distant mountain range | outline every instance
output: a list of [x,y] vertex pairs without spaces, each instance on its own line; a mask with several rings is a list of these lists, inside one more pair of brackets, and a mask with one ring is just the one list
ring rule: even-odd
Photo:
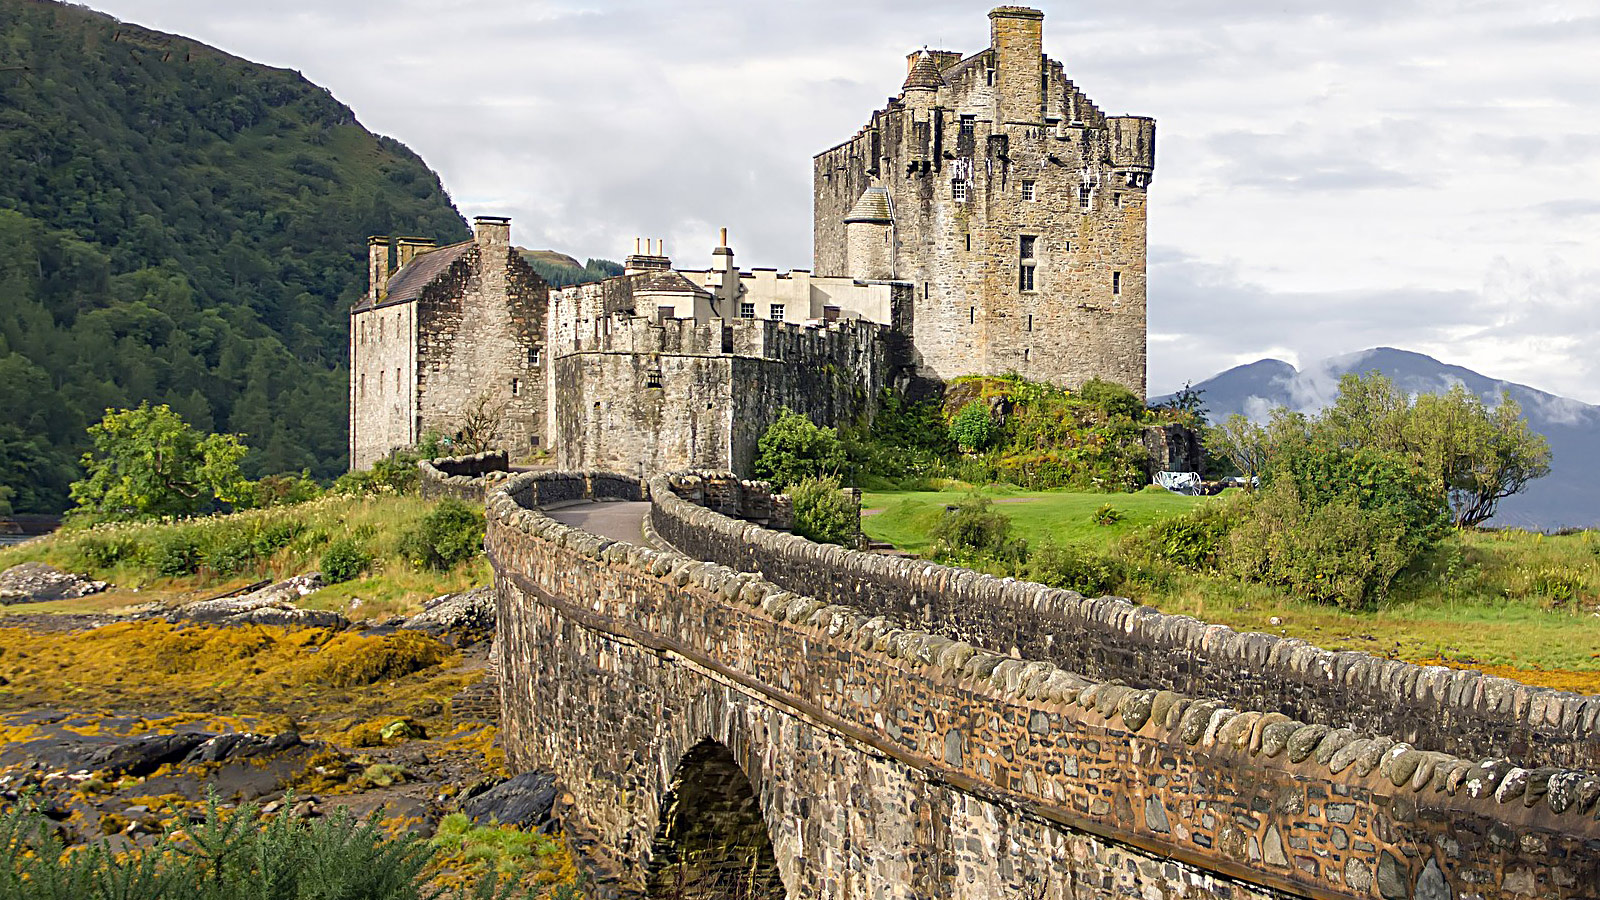
[[1515,383],[1499,380],[1413,352],[1384,347],[1326,359],[1299,370],[1285,362],[1270,358],[1230,369],[1192,386],[1202,392],[1209,419],[1215,423],[1236,412],[1259,421],[1279,406],[1309,413],[1322,409],[1336,397],[1340,376],[1378,371],[1394,380],[1401,388],[1414,394],[1444,392],[1457,383],[1489,402],[1496,402],[1506,390],[1519,403],[1532,429],[1546,436],[1553,454],[1551,474],[1532,483],[1524,493],[1503,501],[1492,524],[1550,530],[1567,526],[1600,526],[1600,476],[1592,466],[1600,459],[1600,408]]

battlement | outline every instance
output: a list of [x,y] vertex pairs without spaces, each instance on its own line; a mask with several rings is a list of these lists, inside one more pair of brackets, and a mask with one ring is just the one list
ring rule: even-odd
[[862,348],[883,337],[888,327],[857,318],[822,324],[800,324],[763,319],[710,319],[702,322],[691,318],[658,318],[618,312],[599,322],[593,333],[578,336],[554,349],[558,357],[579,353],[666,354],[694,356],[741,357],[799,364],[832,357],[844,350]]

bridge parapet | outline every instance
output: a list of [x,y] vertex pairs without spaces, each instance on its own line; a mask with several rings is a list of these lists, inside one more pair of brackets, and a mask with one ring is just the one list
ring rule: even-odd
[[486,489],[509,474],[509,461],[506,451],[496,450],[476,454],[419,460],[418,464],[419,474],[419,491],[426,500],[451,497],[475,504],[484,502]]
[[[727,747],[751,780],[789,897],[1165,896],[1442,898],[1455,895],[1593,897],[1600,880],[1600,825],[1592,815],[1600,780],[1587,772],[1524,770],[1500,759],[1481,764],[1395,742],[1167,691],[1089,679],[1045,661],[1024,659],[912,627],[905,618],[789,591],[761,577],[683,556],[607,540],[555,522],[532,506],[587,496],[640,497],[647,489],[632,479],[588,474],[517,477],[489,497],[489,549],[497,571],[506,751],[515,766],[553,765],[578,801],[571,826],[606,847],[625,888],[644,889],[658,823],[671,812],[676,763],[709,739]],[[759,536],[760,526],[728,519],[676,497],[667,478],[650,483],[656,522],[742,542]],[[834,578],[854,578],[842,560]]]
[[1537,687],[1475,671],[1412,664],[1355,651],[1330,651],[1296,639],[1242,632],[1182,615],[1169,615],[1118,597],[1086,598],[1076,593],[919,560],[890,557],[826,545],[715,516],[695,516],[677,504],[658,502],[651,512],[654,526],[667,541],[687,554],[747,572],[757,572],[781,587],[816,594],[820,599],[910,621],[946,636],[1052,663],[1089,677],[1215,697],[1237,708],[1275,712],[1312,722],[1347,723],[1356,731],[1388,735],[1421,748],[1473,758],[1508,755],[1534,767],[1600,769],[1600,697]]

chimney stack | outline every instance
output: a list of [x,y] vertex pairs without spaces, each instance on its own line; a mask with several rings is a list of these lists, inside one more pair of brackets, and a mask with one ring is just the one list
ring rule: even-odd
[[427,251],[435,248],[436,244],[432,239],[413,237],[401,237],[396,239],[396,269],[402,268],[408,264],[417,256]]
[[372,236],[368,238],[369,252],[369,289],[368,298],[370,302],[376,303],[381,301],[386,291],[387,282],[391,271],[389,266],[390,240],[388,236]]
[[996,124],[1010,123],[1039,124],[1043,122],[1044,91],[1041,83],[1042,61],[1042,26],[1044,15],[1040,11],[1025,7],[1003,6],[991,10],[991,47],[995,61]]
[[647,271],[671,269],[671,260],[664,253],[664,240],[659,248],[655,239],[642,239],[645,253],[639,250],[641,239],[636,238],[635,252],[627,257],[624,262],[625,275],[634,275]]
[[480,247],[491,246],[510,248],[510,219],[506,217],[490,216],[477,216],[474,220],[474,240]]
[[727,228],[720,228],[720,245],[713,249],[713,272],[717,274],[717,280],[710,285],[714,294],[723,305],[722,309],[737,310],[736,304],[740,293],[739,274],[738,268],[734,264],[734,253],[728,245]]

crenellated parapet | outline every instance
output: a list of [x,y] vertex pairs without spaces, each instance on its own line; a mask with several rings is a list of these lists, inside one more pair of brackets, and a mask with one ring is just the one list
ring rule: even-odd
[[[535,507],[545,497],[649,495],[654,532],[674,544],[696,533],[737,546],[788,540],[679,498],[671,478],[599,480],[592,474],[519,476],[490,496],[488,548],[498,576],[507,751],[514,766],[555,765],[575,800],[568,827],[616,851],[610,862],[625,889],[642,888],[653,863],[650,847],[678,782],[677,762],[708,741],[727,747],[750,781],[788,895],[815,897],[1171,896],[1444,898],[1458,895],[1593,897],[1600,880],[1599,778],[1585,771],[1520,767],[1505,759],[1479,762],[1397,740],[1228,702],[1208,691],[1184,692],[1093,677],[1014,649],[939,633],[936,610],[900,615],[865,590],[849,603],[828,596],[862,586],[866,558],[818,546],[833,567],[828,578],[799,589],[677,552],[614,542],[555,522]],[[945,589],[974,585],[974,573],[944,569]],[[1040,620],[1058,642],[1077,639]],[[992,613],[967,597],[974,618]]]

